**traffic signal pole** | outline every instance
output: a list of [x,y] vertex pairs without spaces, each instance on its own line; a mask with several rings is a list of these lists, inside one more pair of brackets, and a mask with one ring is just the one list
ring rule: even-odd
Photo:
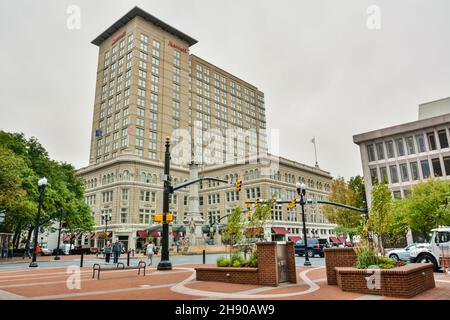
[[[167,136],[165,143],[164,179],[163,201],[162,228],[162,239],[161,260],[156,268],[159,270],[172,270],[172,266],[169,255],[169,223],[172,222],[167,219],[168,214],[170,214],[169,209],[169,196],[178,190],[186,187],[192,184],[207,180],[233,184],[229,181],[213,177],[202,177],[186,181],[177,185],[174,188],[171,183],[170,170],[170,162],[171,158],[170,151],[170,138]],[[238,179],[235,185],[237,190],[240,191],[242,181]]]
[[170,169],[170,138],[166,138],[165,147],[166,148],[165,153],[164,176],[163,204],[163,212],[162,241],[161,260],[156,268],[159,270],[172,270],[172,265],[169,259],[169,227],[167,219],[167,214],[169,211],[169,196],[171,192]]

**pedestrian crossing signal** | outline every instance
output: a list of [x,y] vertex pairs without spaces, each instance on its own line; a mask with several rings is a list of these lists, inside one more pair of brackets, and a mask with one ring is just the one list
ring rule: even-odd
[[242,181],[241,180],[237,180],[235,184],[236,191],[240,192],[241,190],[242,185]]
[[166,222],[169,223],[173,221],[173,215],[171,213],[167,213],[166,216]]
[[255,198],[255,206],[258,206],[260,204],[260,200],[257,196],[257,198]]
[[250,209],[251,205],[251,202],[248,198],[246,202],[245,205],[246,203],[246,208],[249,209]]

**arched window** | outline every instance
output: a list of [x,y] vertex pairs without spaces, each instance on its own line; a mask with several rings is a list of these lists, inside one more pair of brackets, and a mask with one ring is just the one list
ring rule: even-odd
[[249,173],[249,179],[252,180],[254,179],[254,174],[253,170],[250,170]]
[[106,175],[103,175],[102,179],[102,183],[103,185],[106,184]]
[[255,177],[255,179],[259,179],[260,177],[260,173],[258,169],[255,169],[254,173]]
[[114,182],[114,173],[111,173],[111,182]]
[[94,182],[94,187],[98,186],[97,185],[97,180],[95,177]]
[[141,172],[140,177],[140,182],[144,182],[144,184],[147,180],[147,176],[145,172]]
[[130,174],[128,170],[125,170],[123,171],[122,180],[127,181],[131,180],[130,179]]
[[157,184],[157,176],[158,175],[154,174],[152,176],[152,182],[153,184]]

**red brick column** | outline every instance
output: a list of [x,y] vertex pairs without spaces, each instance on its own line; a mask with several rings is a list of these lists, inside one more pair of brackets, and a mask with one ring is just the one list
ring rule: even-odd
[[296,283],[297,281],[296,267],[295,260],[295,255],[294,242],[288,242],[286,243],[287,257],[288,278],[288,281],[292,283]]
[[258,276],[260,285],[273,286],[278,286],[277,253],[277,246],[276,242],[257,242],[258,267]]
[[328,285],[337,285],[337,277],[335,267],[355,267],[356,263],[356,253],[353,248],[324,248],[325,257],[326,271],[327,277],[327,281]]

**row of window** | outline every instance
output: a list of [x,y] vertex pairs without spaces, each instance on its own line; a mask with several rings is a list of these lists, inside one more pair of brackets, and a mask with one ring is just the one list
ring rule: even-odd
[[[427,179],[433,176],[435,177],[450,176],[450,155],[442,159],[443,167],[441,164],[441,160],[439,157],[431,159],[431,167],[429,159],[425,159],[418,161],[414,161],[391,165],[387,167],[385,166],[379,168],[375,167],[370,169],[370,172],[372,184],[376,184],[380,181],[385,181],[391,184],[402,182],[416,181],[423,179]],[[418,169],[420,164],[420,170]],[[389,169],[389,175],[387,174]]]
[[423,134],[424,133],[394,139],[367,145],[367,150],[369,162],[376,161],[398,157],[405,156],[406,154],[410,155],[441,149],[449,148],[449,141],[447,131],[447,129],[437,130],[437,139],[434,131]]

